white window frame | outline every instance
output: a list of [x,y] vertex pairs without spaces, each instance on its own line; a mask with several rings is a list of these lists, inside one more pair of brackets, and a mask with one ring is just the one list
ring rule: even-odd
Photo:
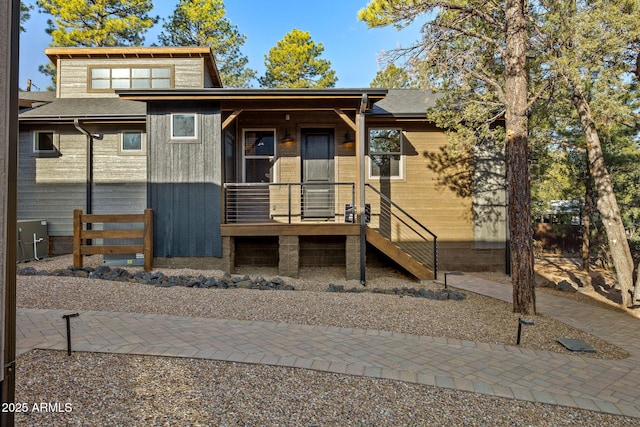
[[[198,118],[198,114],[194,112],[183,112],[179,113],[172,113],[170,119],[170,139],[173,141],[184,142],[186,141],[197,142],[198,138],[198,125],[199,121]],[[193,116],[194,120],[194,132],[193,136],[189,135],[190,136],[175,136],[174,131],[174,116]]]
[[[146,153],[146,133],[141,130],[129,129],[127,130],[123,130],[120,135],[120,142],[119,147],[118,154],[123,155],[142,155]],[[131,149],[125,149],[124,144],[124,138],[126,133],[139,133],[141,137],[141,145],[140,149],[135,150]]]
[[[270,179],[270,183],[275,183],[277,174],[275,168],[276,168],[275,161],[277,157],[277,134],[275,128],[247,128],[242,130],[242,137],[241,141],[242,147],[242,181],[246,183],[246,159],[268,159],[272,164],[272,171]],[[274,144],[273,151],[273,155],[268,156],[262,155],[246,155],[246,133],[249,132],[258,132],[256,131],[263,132],[269,131],[273,133],[273,138]]]
[[[373,127],[367,129],[367,149],[368,147],[367,158],[368,163],[367,166],[368,171],[367,174],[369,179],[396,180],[404,179],[404,133],[403,129],[399,128]],[[371,132],[376,130],[392,131],[397,130],[400,134],[400,152],[371,152],[371,146],[370,142]],[[399,155],[398,175],[390,176],[373,175],[372,170],[373,164],[372,155]]]
[[[33,132],[32,152],[35,154],[53,154],[59,151],[58,144],[59,140],[58,135],[55,131],[51,130],[39,130]],[[38,142],[40,134],[52,134],[52,142],[53,148],[50,150],[42,150],[38,149]]]

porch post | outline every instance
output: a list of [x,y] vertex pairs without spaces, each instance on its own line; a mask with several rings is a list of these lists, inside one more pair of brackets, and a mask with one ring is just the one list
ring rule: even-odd
[[356,204],[360,227],[360,281],[361,285],[366,285],[366,220],[365,197],[365,140],[365,114],[368,98],[366,93],[362,95],[360,108],[356,116],[356,122],[357,126],[356,135],[356,139],[358,146],[357,156],[358,170],[357,184],[358,188]]

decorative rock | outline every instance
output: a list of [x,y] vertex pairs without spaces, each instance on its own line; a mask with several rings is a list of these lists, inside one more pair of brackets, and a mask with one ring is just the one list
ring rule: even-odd
[[24,267],[26,268],[17,269],[17,274],[22,275],[28,276],[35,275],[37,274],[37,270],[33,267]]
[[342,285],[336,285],[332,283],[331,282],[328,286],[328,292],[344,292],[344,286]]
[[571,283],[566,280],[563,280],[556,285],[556,289],[557,289],[564,292],[576,292],[576,290]]
[[235,283],[235,285],[237,288],[244,289],[251,289],[254,285],[254,283],[250,280],[243,280]]

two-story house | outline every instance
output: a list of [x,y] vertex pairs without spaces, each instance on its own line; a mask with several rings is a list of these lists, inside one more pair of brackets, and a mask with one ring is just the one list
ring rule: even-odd
[[461,270],[504,270],[506,239],[503,162],[494,149],[475,150],[463,165],[446,158],[447,135],[426,119],[426,110],[434,105],[437,94],[418,90],[354,89],[223,89],[209,48],[148,48],[50,48],[47,54],[57,68],[57,97],[20,113],[19,219],[47,219],[52,253],[70,252],[73,208],[93,213],[154,211],[154,253],[157,264],[167,260],[210,262],[230,270],[241,264],[277,265],[284,275],[297,276],[300,267],[312,265],[343,265],[348,278],[364,278],[367,253],[388,257],[422,280],[434,277],[438,268]]

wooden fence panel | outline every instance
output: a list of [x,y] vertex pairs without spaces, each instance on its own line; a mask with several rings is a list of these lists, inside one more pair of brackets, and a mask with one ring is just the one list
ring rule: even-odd
[[[143,214],[83,214],[81,210],[74,210],[74,233],[73,237],[74,249],[74,267],[83,268],[83,255],[102,254],[113,254],[144,253],[144,271],[151,271],[153,264],[153,211],[146,208]],[[120,229],[112,230],[85,230],[82,224],[105,223],[133,223],[140,222],[144,224],[144,230],[135,229],[127,230]],[[103,245],[85,244],[88,240],[97,238],[105,239],[122,238],[143,238],[143,245]]]

